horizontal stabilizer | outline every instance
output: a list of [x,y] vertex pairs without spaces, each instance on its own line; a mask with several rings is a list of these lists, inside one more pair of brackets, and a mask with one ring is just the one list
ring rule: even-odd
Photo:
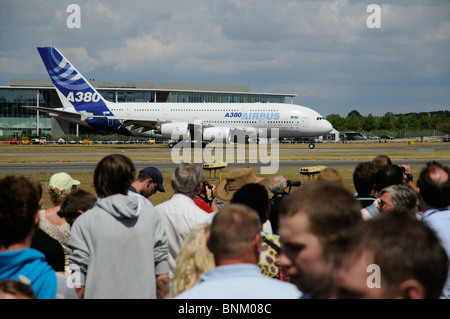
[[41,107],[33,106],[22,106],[22,107],[33,110],[37,111],[41,111],[47,113],[51,116],[61,116],[73,118],[75,120],[80,121],[81,117],[80,114],[63,110],[61,109],[57,109]]

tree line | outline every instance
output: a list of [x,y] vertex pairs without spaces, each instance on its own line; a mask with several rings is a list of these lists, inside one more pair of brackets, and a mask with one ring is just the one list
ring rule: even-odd
[[366,116],[361,115],[357,110],[352,110],[346,117],[342,117],[338,114],[331,114],[327,116],[327,120],[331,123],[336,130],[341,132],[348,131],[361,131],[369,133],[376,132],[403,132],[412,131],[435,130],[445,134],[450,133],[450,111],[441,111],[399,114],[395,114],[391,112],[387,112],[382,116],[376,116],[369,114]]

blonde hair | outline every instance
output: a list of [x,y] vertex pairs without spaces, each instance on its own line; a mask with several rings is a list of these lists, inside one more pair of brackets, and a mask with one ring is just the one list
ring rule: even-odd
[[72,189],[72,188],[67,190],[63,192],[61,192],[58,188],[49,186],[48,185],[47,190],[48,194],[50,195],[50,199],[53,205],[56,206],[61,206],[67,196],[71,193]]
[[172,280],[173,296],[175,296],[197,284],[200,277],[203,273],[215,266],[214,257],[207,247],[206,238],[210,231],[210,224],[200,224],[193,228],[185,240],[176,259],[173,281]]

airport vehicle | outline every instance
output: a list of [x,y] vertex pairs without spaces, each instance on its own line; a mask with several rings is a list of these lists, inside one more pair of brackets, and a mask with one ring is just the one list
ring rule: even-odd
[[10,136],[10,140],[8,141],[0,141],[0,144],[5,144],[3,145],[12,144],[16,144],[16,145],[20,144],[20,140],[19,142],[17,134],[14,134]]
[[393,137],[389,135],[382,135],[381,134],[380,139],[393,139]]
[[[176,142],[167,144],[172,147],[180,141],[188,142],[192,141],[201,142],[203,147],[208,143],[215,142],[229,143],[242,141],[241,137],[248,141],[250,137],[254,140],[259,137],[272,138],[271,132],[276,133],[278,128],[278,138],[288,137],[293,138],[308,136],[313,137],[325,135],[332,130],[332,125],[316,111],[306,107],[292,104],[274,103],[142,103],[115,103],[105,100],[100,94],[55,47],[37,47],[38,50],[63,106],[62,108],[48,108],[33,106],[24,106],[27,108],[47,112],[50,116],[70,122],[120,134],[153,138],[171,139]],[[314,144],[309,147],[313,148]]]
[[18,138],[18,135],[16,134],[12,135],[11,134],[9,144],[16,144],[16,145],[20,144],[20,142]]
[[367,140],[367,137],[361,132],[345,132],[341,138],[344,140]]
[[46,137],[33,137],[32,139],[31,137],[30,143],[32,144],[36,144],[43,145],[47,144],[47,142]]
[[379,139],[379,137],[375,135],[370,135],[369,134],[368,139]]
[[443,142],[450,142],[450,135],[448,136],[443,137]]
[[24,145],[28,144],[31,144],[30,139],[29,137],[22,137],[22,144]]
[[95,144],[93,142],[88,140],[89,139],[82,139],[84,140],[80,140],[79,143],[85,145],[91,145]]

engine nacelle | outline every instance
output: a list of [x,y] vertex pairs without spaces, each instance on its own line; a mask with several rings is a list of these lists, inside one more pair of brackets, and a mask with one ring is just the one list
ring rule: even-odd
[[190,137],[190,132],[188,128],[188,124],[186,123],[167,123],[161,125],[161,134],[162,138],[177,140],[185,139],[189,139]]
[[226,143],[226,144],[230,142],[230,128],[222,127],[212,127],[210,128],[205,128],[203,131],[203,140],[205,141],[219,143]]

